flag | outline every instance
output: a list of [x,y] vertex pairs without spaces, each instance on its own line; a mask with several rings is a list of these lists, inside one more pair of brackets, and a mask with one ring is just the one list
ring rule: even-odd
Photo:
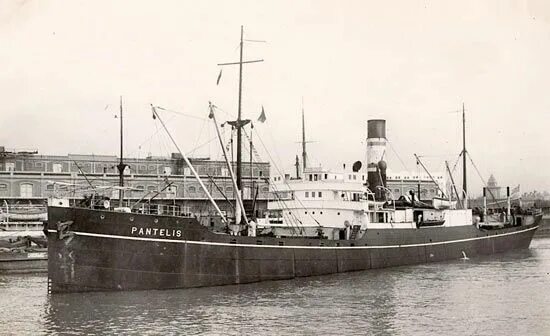
[[220,79],[221,81],[222,71],[224,69],[220,69],[219,76],[218,74],[216,85],[219,85]]
[[157,118],[155,114],[156,112],[155,108],[151,103],[152,113],[152,118],[155,120]]
[[215,108],[215,104],[214,106],[210,101],[209,103],[209,117],[208,115],[209,119],[215,118],[214,117],[214,113],[213,109]]
[[262,110],[260,115],[257,120],[262,123],[264,123],[266,121],[266,117],[263,105],[262,106]]

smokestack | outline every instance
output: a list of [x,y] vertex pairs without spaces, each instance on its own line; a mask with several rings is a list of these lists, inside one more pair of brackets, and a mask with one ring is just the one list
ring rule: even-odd
[[376,200],[385,201],[385,191],[379,187],[386,187],[386,173],[387,165],[385,161],[384,162],[386,147],[386,121],[381,119],[367,120],[367,172],[369,188],[375,195]]

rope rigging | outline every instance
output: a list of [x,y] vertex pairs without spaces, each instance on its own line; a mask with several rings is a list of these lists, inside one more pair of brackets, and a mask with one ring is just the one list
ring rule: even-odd
[[[260,141],[270,160],[280,176],[284,176],[284,175],[281,171],[268,150],[267,149],[262,139],[262,138],[256,130],[255,133]],[[312,214],[308,212],[309,217],[320,227],[322,227],[320,223],[317,220]],[[306,208],[299,198],[295,198],[295,199],[303,209],[307,209]],[[284,183],[288,188],[289,190],[293,190],[285,179]],[[301,220],[300,223],[302,224]]]
[[467,153],[467,155],[474,168],[478,174],[478,175],[483,183],[484,187],[486,187],[486,190],[490,192],[489,193],[493,199],[497,204],[500,208],[501,205],[501,202],[498,201],[494,195],[491,189],[486,186],[488,186],[486,182],[482,176],[474,162],[469,153]]

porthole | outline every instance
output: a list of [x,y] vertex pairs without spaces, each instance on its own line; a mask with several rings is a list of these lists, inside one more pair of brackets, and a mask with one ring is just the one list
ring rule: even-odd
[[100,219],[103,219],[101,220],[105,219],[105,216],[104,215],[100,215]]
[[158,223],[158,219],[156,217],[154,220],[154,223]]
[[134,221],[134,217],[130,217],[129,219],[132,223]]

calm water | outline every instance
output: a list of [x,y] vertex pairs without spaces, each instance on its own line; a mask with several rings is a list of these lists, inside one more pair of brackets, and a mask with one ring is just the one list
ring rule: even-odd
[[431,334],[454,335],[550,335],[550,238],[538,238],[532,241],[531,249],[495,256],[433,264],[246,285],[185,290],[46,295],[46,275],[0,276],[0,334],[73,334],[77,335],[110,334],[250,335],[255,334],[274,335],[316,334],[335,335],[422,335]]

